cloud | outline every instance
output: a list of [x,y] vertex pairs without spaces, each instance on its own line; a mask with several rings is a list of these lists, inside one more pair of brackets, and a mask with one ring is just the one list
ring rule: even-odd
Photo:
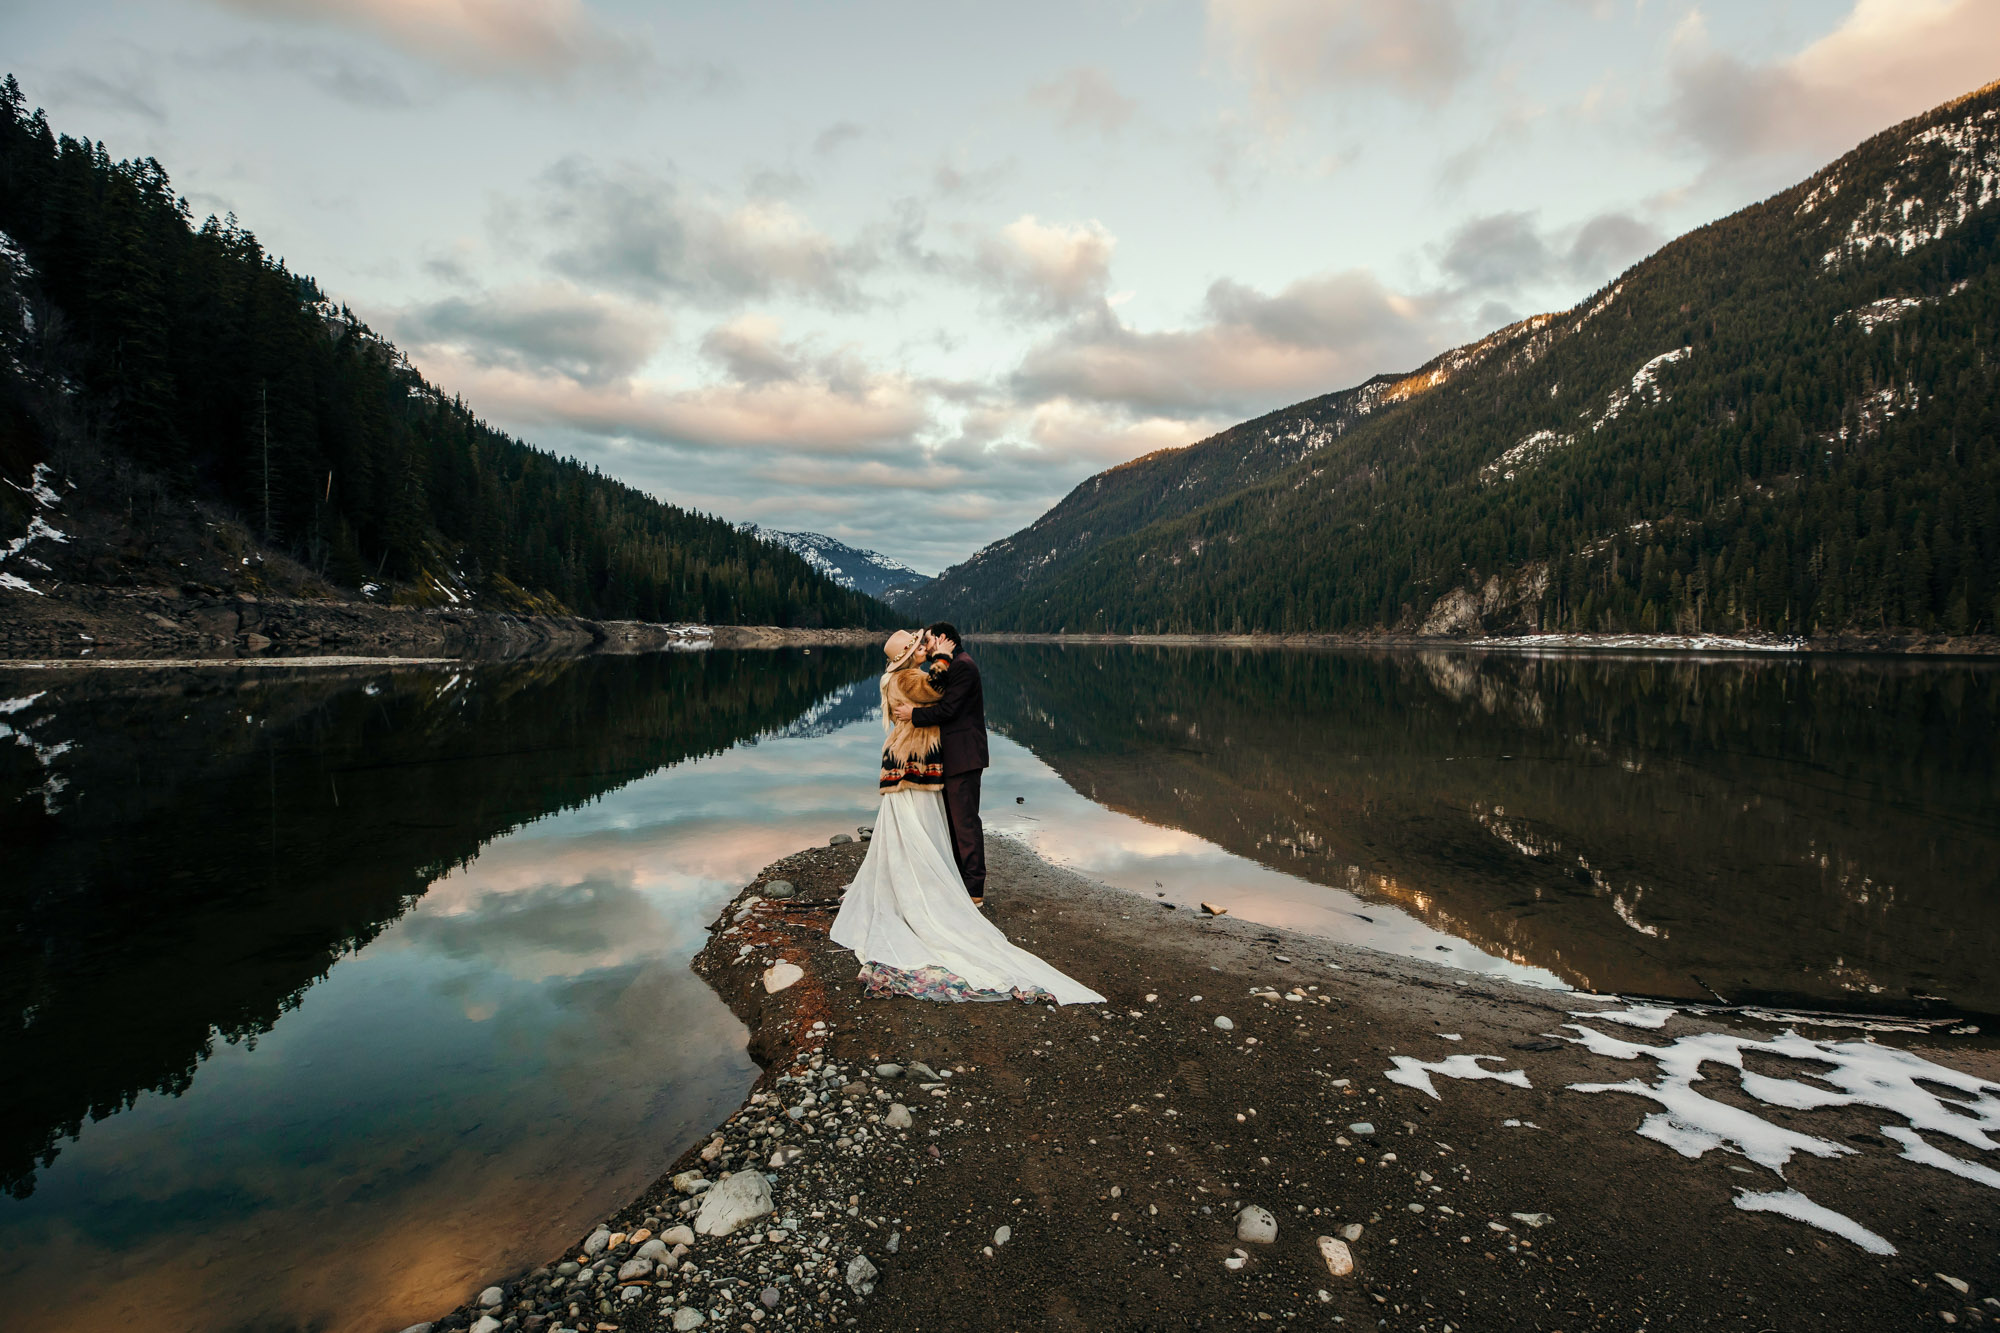
[[155,81],[149,74],[138,72],[109,76],[98,71],[76,67],[68,67],[55,72],[50,89],[52,103],[102,108],[133,115],[156,124],[164,123],[167,118]]
[[1072,130],[1093,130],[1108,137],[1117,133],[1131,120],[1138,106],[1136,101],[1120,93],[1108,75],[1093,67],[1076,67],[1035,86],[1030,93],[1030,101],[1049,109],[1062,127]]
[[905,445],[929,420],[922,390],[905,375],[872,369],[846,351],[822,352],[784,340],[775,320],[742,317],[711,330],[699,345],[704,358],[724,372],[719,380],[682,386],[638,373],[658,332],[641,322],[623,327],[613,318],[591,319],[599,304],[574,310],[562,330],[548,333],[531,313],[532,302],[494,314],[447,300],[418,314],[411,328],[436,327],[436,333],[411,347],[411,357],[427,372],[491,412],[517,422],[558,426],[601,437],[636,439],[706,450],[750,449],[860,456]]
[[1268,118],[1282,123],[1301,99],[1332,88],[1362,84],[1382,85],[1412,100],[1434,106],[1447,100],[1469,68],[1468,43],[1457,5],[1450,0],[1252,0],[1208,0],[1208,38],[1249,85],[1253,99]]
[[830,125],[816,136],[812,145],[812,152],[818,156],[832,155],[845,145],[864,136],[866,132],[863,127],[851,121],[842,120]]
[[608,171],[574,156],[558,163],[542,177],[543,192],[534,206],[545,234],[561,234],[567,240],[547,257],[552,269],[578,282],[616,292],[636,292],[712,306],[726,306],[751,298],[788,293],[836,306],[854,307],[864,302],[856,280],[877,264],[869,245],[841,246],[780,199],[757,199],[733,206],[689,190],[676,177],[629,168]]
[[448,297],[399,312],[391,321],[392,332],[417,355],[443,353],[475,366],[517,374],[554,376],[583,385],[600,385],[629,378],[653,355],[668,330],[659,315],[565,285],[546,284],[487,295]]
[[1117,241],[1100,223],[1044,224],[1031,214],[1018,218],[981,244],[974,266],[976,276],[1001,295],[1004,304],[1019,314],[1047,317],[1067,315],[1102,304],[1108,284],[1110,259]]
[[633,70],[648,62],[648,51],[636,38],[607,29],[577,0],[215,0],[221,5],[256,17],[349,28],[373,36],[411,54],[463,72],[481,75],[566,79],[589,67]]
[[1458,295],[1470,297],[1517,294],[1551,282],[1566,288],[1595,287],[1658,247],[1666,239],[1657,229],[1625,212],[1607,212],[1568,229],[1543,230],[1533,211],[1500,212],[1468,219],[1447,236],[1438,255],[1439,267]]
[[359,107],[402,110],[418,103],[404,82],[379,64],[357,58],[349,53],[317,45],[264,39],[239,43],[214,51],[187,57],[188,66],[205,71],[226,71],[233,74],[272,73],[300,78],[331,97]]
[[1063,397],[1143,411],[1244,415],[1356,383],[1372,375],[1413,366],[1435,351],[1447,326],[1442,301],[1394,293],[1363,269],[1302,278],[1270,296],[1227,278],[1211,285],[1204,300],[1201,322],[1185,330],[1143,332],[1125,325],[1109,307],[1082,317],[1030,350],[1012,377],[1015,390],[1033,401]]
[[1678,135],[1721,165],[1776,158],[1818,160],[1841,153],[1877,131],[1989,82],[1995,76],[1994,53],[2000,50],[2000,7],[1987,0],[1858,0],[1841,25],[1793,57],[1765,64],[1751,64],[1714,47],[1698,10],[1682,23],[1673,42],[1667,115]]

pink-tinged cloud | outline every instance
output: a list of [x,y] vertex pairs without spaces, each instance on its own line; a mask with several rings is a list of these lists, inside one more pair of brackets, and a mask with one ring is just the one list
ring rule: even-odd
[[1788,60],[1752,65],[1714,46],[1698,10],[1683,22],[1675,37],[1669,114],[1678,132],[1720,162],[1772,157],[1822,158],[1842,152],[1881,129],[1990,82],[2000,71],[2000,5],[1990,0],[1860,0],[1837,28]]
[[1111,309],[1078,320],[1028,352],[1014,376],[1016,391],[1037,401],[1059,397],[1119,405],[1142,415],[1240,416],[1349,385],[1379,373],[1412,367],[1439,349],[1448,330],[1442,300],[1396,293],[1365,271],[1351,270],[1303,279],[1270,296],[1227,279],[1214,283],[1207,294],[1200,324],[1181,330],[1146,332],[1126,326]]
[[370,34],[408,52],[449,67],[476,74],[523,74],[545,77],[569,76],[587,65],[637,65],[646,57],[643,49],[603,26],[579,0],[216,0],[227,7],[262,18],[342,26]]
[[1077,224],[1044,223],[1029,213],[1002,227],[981,245],[977,262],[978,275],[1001,295],[1003,302],[1017,313],[1056,317],[1093,307],[1104,301],[1116,239],[1096,220]]
[[1434,105],[1448,98],[1470,67],[1459,5],[1444,0],[1208,0],[1209,42],[1248,86],[1254,102],[1268,121],[1283,124],[1301,99],[1358,84],[1382,85],[1407,97]]

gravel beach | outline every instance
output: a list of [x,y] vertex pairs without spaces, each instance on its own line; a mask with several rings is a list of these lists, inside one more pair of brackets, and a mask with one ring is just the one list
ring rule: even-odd
[[723,911],[694,966],[746,1023],[763,1076],[745,1105],[644,1194],[537,1270],[499,1283],[430,1327],[483,1333],[721,1328],[1001,1329],[1372,1328],[1407,1330],[1868,1329],[1984,1324],[2000,1318],[2000,1153],[1979,1143],[2000,1121],[2000,1061],[1979,1033],[1887,1033],[1685,1012],[1492,980],[1170,905],[1091,882],[1000,838],[990,845],[989,909],[1011,938],[1108,996],[1106,1005],[949,1004],[862,998],[852,956],[825,939],[835,906],[866,848],[858,841],[805,851],[770,865]]

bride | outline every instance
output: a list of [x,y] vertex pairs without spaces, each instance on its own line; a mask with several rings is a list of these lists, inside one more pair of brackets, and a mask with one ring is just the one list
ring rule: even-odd
[[908,631],[898,631],[883,646],[889,665],[881,679],[884,725],[889,737],[883,753],[880,809],[866,855],[833,923],[831,939],[856,953],[868,993],[945,1000],[1051,1000],[1060,1004],[1100,1002],[1105,998],[1009,942],[967,895],[953,856],[951,835],[945,817],[938,728],[893,722],[893,706],[903,701],[919,705],[937,700],[940,692],[922,661],[924,640]]

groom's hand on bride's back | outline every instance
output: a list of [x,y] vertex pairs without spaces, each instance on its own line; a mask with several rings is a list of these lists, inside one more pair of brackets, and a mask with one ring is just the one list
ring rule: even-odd
[[910,722],[913,711],[913,706],[906,702],[900,702],[893,705],[891,709],[892,718],[897,722]]

